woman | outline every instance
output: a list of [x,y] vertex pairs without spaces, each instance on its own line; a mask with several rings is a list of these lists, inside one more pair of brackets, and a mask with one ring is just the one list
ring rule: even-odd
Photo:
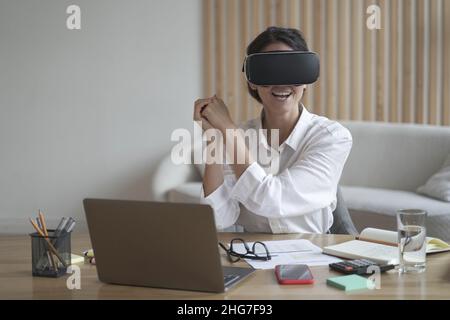
[[[306,86],[257,86],[248,82],[248,88],[250,95],[262,104],[263,109],[260,117],[244,124],[242,128],[275,130],[279,129],[279,167],[276,173],[266,168],[249,152],[243,136],[238,134],[231,151],[245,159],[243,163],[227,165],[217,164],[206,164],[203,182],[202,201],[211,205],[214,210],[216,225],[220,230],[236,224],[242,226],[246,232],[289,233],[327,233],[333,222],[332,213],[336,206],[336,191],[341,174],[352,145],[352,139],[349,131],[339,124],[326,118],[310,113],[301,102]],[[298,30],[274,27],[270,27],[255,38],[247,48],[247,56],[254,53],[284,50],[309,51],[305,40]],[[220,130],[227,145],[226,130],[238,128],[231,118],[227,108],[222,100],[216,96],[197,100],[194,109],[194,120],[201,121],[203,130],[211,128]],[[272,141],[259,141],[259,145],[268,147]],[[270,138],[270,134],[260,136],[262,140]]]

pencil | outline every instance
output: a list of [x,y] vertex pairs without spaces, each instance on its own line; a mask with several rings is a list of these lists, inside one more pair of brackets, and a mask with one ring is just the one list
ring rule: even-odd
[[[42,230],[42,223],[40,217],[36,218],[36,225],[33,224],[34,221],[31,218],[30,221],[37,232],[42,236],[44,234],[45,236],[45,234]],[[58,268],[56,263],[47,244],[47,250],[46,254],[49,261],[49,262],[55,271],[56,273],[58,269]]]
[[[50,252],[51,251],[47,250],[46,253],[47,258],[50,265],[54,268],[56,267],[56,265],[54,261],[53,257]],[[37,217],[36,220],[37,225],[41,230],[43,229],[41,223],[41,221],[39,217]],[[56,272],[56,269],[55,270]]]
[[355,237],[356,240],[365,241],[375,243],[391,246],[398,247],[398,244],[396,243],[387,242],[379,240],[374,240],[369,238]]
[[[38,213],[39,219],[41,223],[40,223],[42,228],[41,228],[44,233],[45,237],[49,238],[48,237],[48,233],[45,218],[41,210],[39,208]],[[57,265],[52,254],[50,252],[49,255],[51,262],[54,265],[52,266],[56,266],[55,271],[57,271]]]
[[46,224],[44,216],[41,210],[39,208],[38,212],[39,218],[41,222],[42,227],[42,231],[43,231],[45,236],[48,237],[48,233]]

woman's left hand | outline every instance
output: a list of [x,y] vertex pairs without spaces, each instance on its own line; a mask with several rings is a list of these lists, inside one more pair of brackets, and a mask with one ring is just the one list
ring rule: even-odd
[[226,129],[236,128],[235,124],[231,118],[229,111],[227,107],[223,101],[215,95],[207,106],[202,109],[201,115],[215,128],[221,130],[225,134]]

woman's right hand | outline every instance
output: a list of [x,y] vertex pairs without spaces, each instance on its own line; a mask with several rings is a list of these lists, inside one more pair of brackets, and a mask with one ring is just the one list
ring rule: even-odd
[[204,131],[205,131],[214,127],[201,115],[202,109],[208,105],[208,104],[212,102],[213,98],[212,96],[211,98],[207,98],[201,99],[196,100],[194,106],[194,111],[193,120],[196,121],[201,122],[201,126],[203,130]]

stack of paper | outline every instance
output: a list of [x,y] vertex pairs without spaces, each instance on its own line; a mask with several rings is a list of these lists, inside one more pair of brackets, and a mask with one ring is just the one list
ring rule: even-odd
[[[268,249],[272,258],[267,261],[262,261],[249,259],[245,259],[254,269],[274,269],[276,265],[289,264],[305,264],[309,266],[314,266],[327,265],[331,263],[342,261],[341,259],[323,254],[321,248],[313,244],[309,240],[301,239],[296,240],[264,241],[264,243]],[[233,249],[237,252],[241,252],[245,251],[243,244],[234,244]],[[263,250],[257,252],[257,254],[264,255],[265,251]],[[253,243],[248,243],[249,247],[252,247]]]

